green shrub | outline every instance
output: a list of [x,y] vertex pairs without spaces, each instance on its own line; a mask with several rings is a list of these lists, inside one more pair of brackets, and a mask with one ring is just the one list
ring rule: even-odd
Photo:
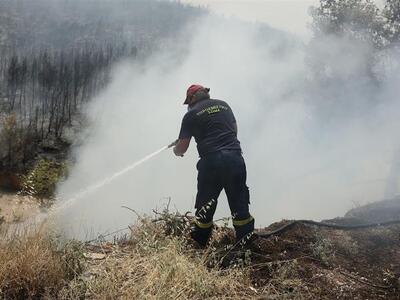
[[27,175],[23,176],[22,183],[22,192],[26,194],[40,198],[53,198],[56,186],[60,179],[65,177],[67,173],[66,163],[60,163],[52,160],[46,159],[39,159],[36,163],[32,169]]

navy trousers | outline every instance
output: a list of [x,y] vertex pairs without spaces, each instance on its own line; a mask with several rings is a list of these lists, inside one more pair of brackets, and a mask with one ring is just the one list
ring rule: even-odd
[[202,245],[206,244],[211,234],[213,225],[213,217],[217,206],[219,194],[224,189],[228,199],[228,203],[231,211],[237,242],[254,231],[254,219],[249,212],[249,190],[246,184],[247,173],[245,163],[240,151],[234,150],[222,150],[205,156],[200,159],[197,165],[198,173],[198,189],[195,206],[196,210],[196,218],[192,233],[192,237]]

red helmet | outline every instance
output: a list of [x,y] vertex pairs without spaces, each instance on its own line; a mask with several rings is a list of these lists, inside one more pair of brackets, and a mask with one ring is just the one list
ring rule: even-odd
[[[188,89],[186,98],[184,102],[184,104],[189,104],[189,102],[190,98],[200,90],[206,89],[206,88],[201,85],[191,85]],[[206,90],[210,91],[209,90],[209,89]]]

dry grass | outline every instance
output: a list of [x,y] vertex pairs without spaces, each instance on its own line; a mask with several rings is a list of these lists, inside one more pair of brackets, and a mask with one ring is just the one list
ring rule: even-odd
[[326,266],[330,266],[330,261],[334,259],[333,258],[335,254],[335,249],[333,244],[331,240],[325,237],[320,233],[316,232],[315,235],[315,242],[310,245],[312,252],[313,256],[321,261],[321,263],[325,264]]
[[24,299],[55,298],[60,290],[82,270],[79,248],[78,244],[71,242],[64,244],[41,228],[34,232],[30,231],[23,234],[16,235],[11,239],[3,239],[0,245],[0,298],[9,299]]
[[153,223],[149,220],[143,220],[141,225],[134,227],[130,246],[120,251],[115,251],[94,270],[95,279],[88,283],[89,298],[94,299],[240,299],[249,298],[249,294],[254,294],[250,288],[251,284],[249,274],[245,269],[233,268],[226,270],[221,270],[214,268],[207,268],[206,263],[208,259],[207,251],[195,251],[188,246],[185,238],[171,235],[165,235],[165,229],[162,225]]
[[[66,244],[44,229],[15,234],[11,240],[4,237],[0,245],[0,299],[11,299],[177,299],[246,299],[255,294],[252,289],[248,270],[239,267],[222,270],[216,267],[210,267],[209,263],[215,253],[212,248],[205,250],[196,250],[190,245],[185,233],[186,227],[181,223],[177,223],[182,231],[171,230],[171,224],[167,222],[156,222],[150,219],[142,219],[138,225],[134,226],[130,237],[113,245],[113,251],[107,254],[106,259],[95,261],[84,257],[85,251],[80,244],[70,242]],[[216,234],[214,238],[216,242],[221,235]]]
[[307,290],[306,283],[300,271],[302,268],[301,264],[302,263],[295,259],[282,262],[272,262],[267,265],[269,275],[270,273],[270,279],[264,282],[265,285],[258,287],[258,292],[262,295],[262,299],[311,299],[317,299],[318,297],[312,294]]

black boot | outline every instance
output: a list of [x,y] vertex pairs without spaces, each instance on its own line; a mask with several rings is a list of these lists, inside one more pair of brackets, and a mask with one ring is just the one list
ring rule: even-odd
[[207,243],[211,235],[212,230],[212,226],[208,228],[201,228],[199,227],[195,224],[192,228],[191,232],[190,234],[192,239],[198,243],[201,248],[205,248],[207,245]]
[[253,217],[249,217],[243,220],[234,219],[234,221],[233,222],[236,234],[236,241],[237,243],[246,242],[246,239],[248,239],[254,231],[254,226],[255,222]]

